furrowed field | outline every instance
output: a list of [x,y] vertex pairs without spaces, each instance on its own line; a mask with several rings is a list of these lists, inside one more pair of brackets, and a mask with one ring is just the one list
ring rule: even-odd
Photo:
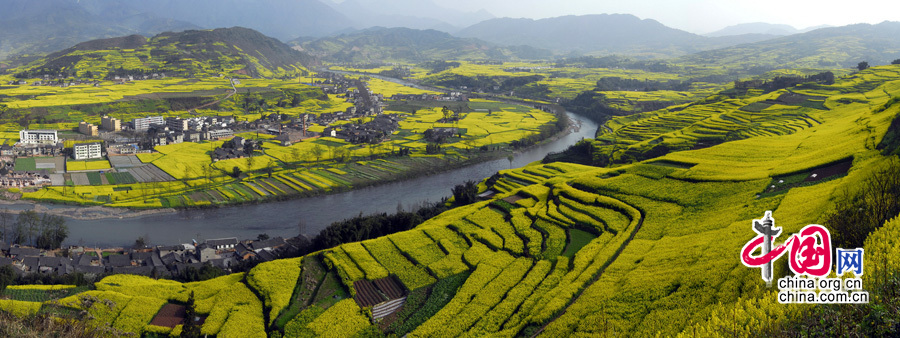
[[[804,307],[778,304],[756,269],[745,268],[738,257],[743,245],[755,236],[750,223],[770,209],[785,238],[808,224],[819,224],[843,194],[892,160],[875,149],[900,111],[900,106],[888,103],[900,93],[900,66],[872,68],[828,86],[791,88],[803,96],[807,106],[773,104],[764,115],[741,108],[785,95],[788,90],[748,97],[710,102],[611,120],[597,150],[641,148],[655,138],[673,145],[697,141],[698,135],[734,133],[739,136],[696,149],[674,151],[646,161],[633,161],[607,168],[565,163],[538,164],[499,172],[499,178],[484,183],[497,194],[487,200],[450,210],[408,231],[328,249],[296,259],[280,260],[260,265],[244,276],[237,274],[197,283],[182,283],[131,276],[109,276],[86,293],[115,303],[90,310],[96,317],[128,332],[174,334],[181,331],[148,326],[150,313],[167,302],[183,302],[192,289],[197,293],[199,314],[208,315],[201,332],[223,336],[263,336],[275,330],[289,338],[339,332],[341,336],[388,334],[413,337],[474,336],[644,336],[747,335],[794,318]],[[887,258],[896,255],[897,219],[871,235],[865,244],[866,262],[876,262],[863,279],[873,283],[900,267],[900,261]],[[371,324],[376,312],[367,299],[374,294],[366,282],[392,278],[410,292],[397,313]],[[845,171],[805,184],[786,187],[774,194],[764,194],[776,177],[813,177],[810,173],[837,163],[850,163]],[[50,304],[66,306],[76,295],[56,300],[8,300],[17,313],[33,313]],[[787,274],[786,264],[775,265],[775,277]],[[259,184],[246,184],[248,190],[261,189]],[[292,177],[312,177],[304,171]]]
[[[460,113],[458,120],[448,123],[439,122],[445,117],[440,105],[415,106],[415,110],[385,111],[400,116],[400,128],[385,141],[374,144],[355,144],[333,137],[313,137],[285,146],[271,135],[256,133],[244,133],[237,136],[259,141],[261,146],[249,157],[214,162],[209,154],[224,144],[225,140],[194,143],[188,142],[155,147],[154,152],[138,154],[127,167],[119,168],[106,161],[67,161],[67,172],[87,172],[87,176],[67,173],[60,184],[24,194],[24,198],[65,203],[91,204],[137,208],[190,207],[277,199],[345,190],[415,175],[433,170],[499,156],[499,152],[484,149],[506,147],[509,143],[542,134],[556,122],[556,116],[530,107],[482,100],[454,103],[453,109]],[[23,99],[8,101],[10,109],[47,109],[50,114],[43,119],[64,119],[71,122],[28,124],[30,128],[73,130],[80,120],[100,124],[100,116],[90,112],[103,107],[123,107],[110,115],[125,120],[150,114],[137,112],[146,104],[145,100],[164,99],[183,94],[187,97],[202,97],[196,103],[222,99],[232,90],[230,79],[210,77],[201,79],[168,79],[136,81],[120,85],[103,82],[98,88],[86,85],[64,88],[26,85],[3,88],[2,94]],[[344,110],[354,105],[341,96],[322,94],[320,89],[288,81],[265,79],[241,79],[236,86],[238,94],[217,104],[217,110],[201,109],[194,114],[234,116],[239,120],[251,121],[272,113],[280,113],[290,118],[305,114],[319,115]],[[371,91],[382,95],[435,93],[376,79],[366,79]],[[428,128],[458,128],[459,132],[448,138],[437,152],[426,153],[427,140],[422,135]],[[254,95],[267,102],[269,111],[246,111],[242,105]],[[5,143],[14,143],[18,138],[19,123],[8,123],[0,137],[7,137]],[[194,117],[191,113],[165,110],[157,113],[165,116]],[[284,105],[284,99],[299,96],[306,98],[294,106]],[[339,121],[335,125],[370,121],[371,117]],[[322,132],[326,126],[313,124],[309,131]],[[94,109],[70,104],[92,102]],[[399,156],[401,149],[410,155]]]

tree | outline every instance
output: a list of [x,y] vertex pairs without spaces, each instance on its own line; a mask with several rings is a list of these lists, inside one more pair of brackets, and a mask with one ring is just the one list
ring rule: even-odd
[[426,153],[429,154],[435,154],[440,153],[441,149],[441,145],[437,143],[434,143],[430,142],[426,144]]
[[43,214],[41,218],[41,233],[36,240],[36,246],[42,249],[51,250],[60,248],[63,241],[67,238],[69,233],[68,228],[65,223],[65,219],[61,216],[48,214]]
[[266,233],[262,233],[258,235],[257,238],[258,241],[262,241],[270,239],[270,236]]
[[0,267],[0,292],[2,292],[6,287],[14,282],[17,276],[11,264],[8,264]]
[[322,155],[324,155],[325,151],[326,151],[322,146],[317,144],[316,146],[311,149],[312,153],[315,157],[316,158],[316,162],[319,162]]
[[334,149],[334,159],[338,162],[342,163],[349,159],[350,155],[350,151],[348,148],[340,147]]
[[891,62],[892,65],[896,65],[900,64],[900,59],[896,59]]
[[465,205],[473,203],[477,201],[477,183],[474,181],[468,181],[464,184],[456,185],[452,190],[455,202],[458,205]]
[[192,338],[200,337],[200,328],[197,324],[195,318],[196,320],[197,315],[195,307],[195,302],[194,293],[192,290],[186,305],[185,314],[185,320],[183,324],[182,331],[180,337],[185,338],[187,337]]
[[33,210],[26,210],[19,213],[14,226],[16,230],[16,235],[13,242],[16,244],[29,244],[34,240],[37,235],[38,227],[39,229],[41,223],[38,214]]
[[871,173],[863,182],[859,184],[855,191],[848,188],[843,193],[842,201],[832,213],[825,215],[824,225],[830,229],[836,247],[851,248],[862,247],[865,240],[868,235],[900,212],[900,161],[893,157],[887,165]]
[[248,170],[252,170],[256,161],[254,157],[252,157],[252,153],[253,152],[249,153],[250,158],[249,156],[247,159]]
[[137,238],[134,243],[133,246],[134,249],[141,249],[146,248],[147,244],[147,243],[146,239],[142,236],[141,236]]
[[867,61],[863,61],[859,63],[857,67],[859,71],[865,70],[865,69],[869,68],[869,65]]
[[444,120],[448,120],[451,115],[450,109],[446,106],[443,106],[441,111],[444,117]]
[[239,178],[241,174],[241,170],[239,167],[235,166],[232,169],[232,177],[237,178]]
[[0,214],[0,240],[8,242],[11,237],[11,230],[12,230],[11,226],[13,225],[12,218],[12,214],[9,213],[8,209],[4,209]]
[[510,166],[510,169],[512,169],[512,162],[513,162],[515,158],[513,154],[511,154],[507,156],[507,158],[509,162]]

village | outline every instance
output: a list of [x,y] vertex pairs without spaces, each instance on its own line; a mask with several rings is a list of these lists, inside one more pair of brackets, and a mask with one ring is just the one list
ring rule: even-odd
[[[24,85],[39,86],[51,86],[65,88],[78,85],[88,85],[96,87],[101,87],[101,81],[95,79],[89,74],[82,78],[68,76],[64,73],[58,74],[52,76],[47,73],[42,74],[38,74],[40,79],[31,82],[21,79],[9,81],[6,84],[24,86]],[[158,72],[148,74],[128,75],[109,75],[107,79],[115,84],[124,84],[128,82],[143,80],[148,80],[165,79],[167,74]],[[28,74],[18,74],[23,77],[28,77]]]
[[[208,152],[212,161],[247,157],[261,147],[259,141],[235,135],[240,133],[253,132],[274,135],[274,140],[284,147],[311,137],[329,136],[355,144],[376,144],[388,140],[399,127],[400,117],[396,114],[384,114],[384,95],[370,93],[364,81],[326,72],[321,80],[314,84],[327,94],[339,95],[354,105],[344,110],[295,116],[277,113],[264,114],[254,121],[238,121],[232,116],[175,117],[149,116],[124,121],[108,116],[102,116],[99,126],[82,120],[74,131],[25,129],[19,131],[19,143],[0,146],[0,188],[5,188],[4,197],[10,199],[23,188],[39,188],[46,185],[88,185],[93,183],[90,173],[99,170],[87,168],[72,168],[70,162],[107,159],[112,167],[101,171],[129,173],[135,182],[154,182],[172,180],[171,176],[154,166],[143,166],[134,154],[155,152],[154,147],[187,142],[226,140],[222,145]],[[227,271],[238,265],[273,260],[286,250],[296,250],[295,239],[261,237],[256,240],[239,240],[233,237],[165,246],[122,248],[92,248],[81,246],[70,246],[64,249],[48,250],[0,241],[0,266],[11,265],[19,275],[34,273],[61,276],[73,273],[100,275],[111,273],[137,274],[159,277],[171,277],[208,265]],[[392,95],[391,100],[467,101],[466,95],[450,94]],[[326,127],[322,132],[309,131],[313,124]],[[443,131],[437,130],[425,132],[428,140]],[[60,85],[55,81],[44,81],[33,85]],[[99,175],[101,184],[111,183],[105,175]]]
[[[47,185],[61,186],[70,182],[75,185],[88,184],[87,173],[99,171],[91,168],[73,168],[68,165],[70,161],[87,161],[107,159],[112,167],[100,169],[108,173],[124,171],[134,178],[124,178],[124,182],[155,182],[172,180],[171,176],[153,166],[142,166],[135,154],[155,152],[155,147],[188,142],[227,140],[223,145],[209,152],[212,161],[249,157],[260,148],[259,141],[234,135],[249,132],[274,135],[274,142],[286,147],[309,138],[325,136],[341,139],[354,144],[377,144],[388,140],[399,127],[400,117],[395,114],[384,114],[384,95],[370,93],[364,81],[333,73],[323,73],[315,84],[323,93],[337,95],[354,105],[344,110],[314,114],[305,113],[293,116],[275,112],[261,115],[259,119],[238,121],[234,116],[203,116],[182,118],[177,116],[144,116],[125,121],[109,116],[102,116],[99,126],[82,120],[75,130],[24,129],[19,131],[19,143],[0,145],[0,188],[37,188]],[[442,95],[429,94],[417,95],[392,95],[391,100],[467,101],[465,95],[450,93]],[[141,77],[112,77],[116,81],[130,81],[162,77],[166,74],[151,74]],[[49,85],[58,81],[49,79],[32,85]],[[317,132],[308,130],[314,125],[323,126],[324,130]],[[108,180],[101,179],[101,183],[108,184]]]
[[137,240],[133,248],[92,248],[81,246],[71,246],[64,249],[44,250],[28,246],[12,245],[0,240],[0,267],[10,265],[19,276],[34,273],[61,276],[73,273],[91,274],[95,276],[106,274],[133,274],[159,277],[170,277],[182,274],[189,268],[200,269],[206,264],[229,272],[239,264],[270,261],[279,258],[284,251],[297,250],[293,240],[286,240],[281,237],[270,238],[261,234],[257,240],[247,240],[241,241],[236,238],[208,239],[201,243],[195,242],[175,245],[147,247]]

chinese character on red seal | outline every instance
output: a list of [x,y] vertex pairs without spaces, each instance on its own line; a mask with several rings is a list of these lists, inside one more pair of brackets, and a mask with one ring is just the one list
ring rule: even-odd
[[[746,244],[741,251],[741,260],[746,267],[762,267],[762,279],[771,285],[772,277],[772,263],[786,253],[790,247],[789,257],[790,269],[797,275],[806,275],[816,277],[823,277],[829,274],[832,262],[831,243],[830,234],[826,228],[820,225],[812,224],[805,226],[800,232],[793,235],[780,245],[774,248],[771,247],[775,239],[781,233],[781,229],[774,227],[774,220],[771,216],[771,211],[767,211],[762,219],[753,221],[752,229],[759,235]],[[762,252],[754,257],[753,252],[758,248]]]

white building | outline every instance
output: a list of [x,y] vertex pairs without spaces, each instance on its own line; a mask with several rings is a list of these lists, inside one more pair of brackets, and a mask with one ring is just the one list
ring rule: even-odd
[[231,137],[234,135],[232,130],[230,129],[219,129],[215,130],[210,130],[208,139],[212,140],[216,140],[218,139]]
[[83,143],[81,144],[75,144],[73,147],[73,156],[75,160],[94,159],[102,157],[102,147],[100,143]]
[[133,126],[135,131],[147,131],[151,124],[165,124],[165,120],[164,120],[163,116],[152,116],[148,117],[142,118],[137,118],[133,119]]
[[58,135],[56,130],[20,130],[20,142],[24,144],[54,144],[58,142]]

